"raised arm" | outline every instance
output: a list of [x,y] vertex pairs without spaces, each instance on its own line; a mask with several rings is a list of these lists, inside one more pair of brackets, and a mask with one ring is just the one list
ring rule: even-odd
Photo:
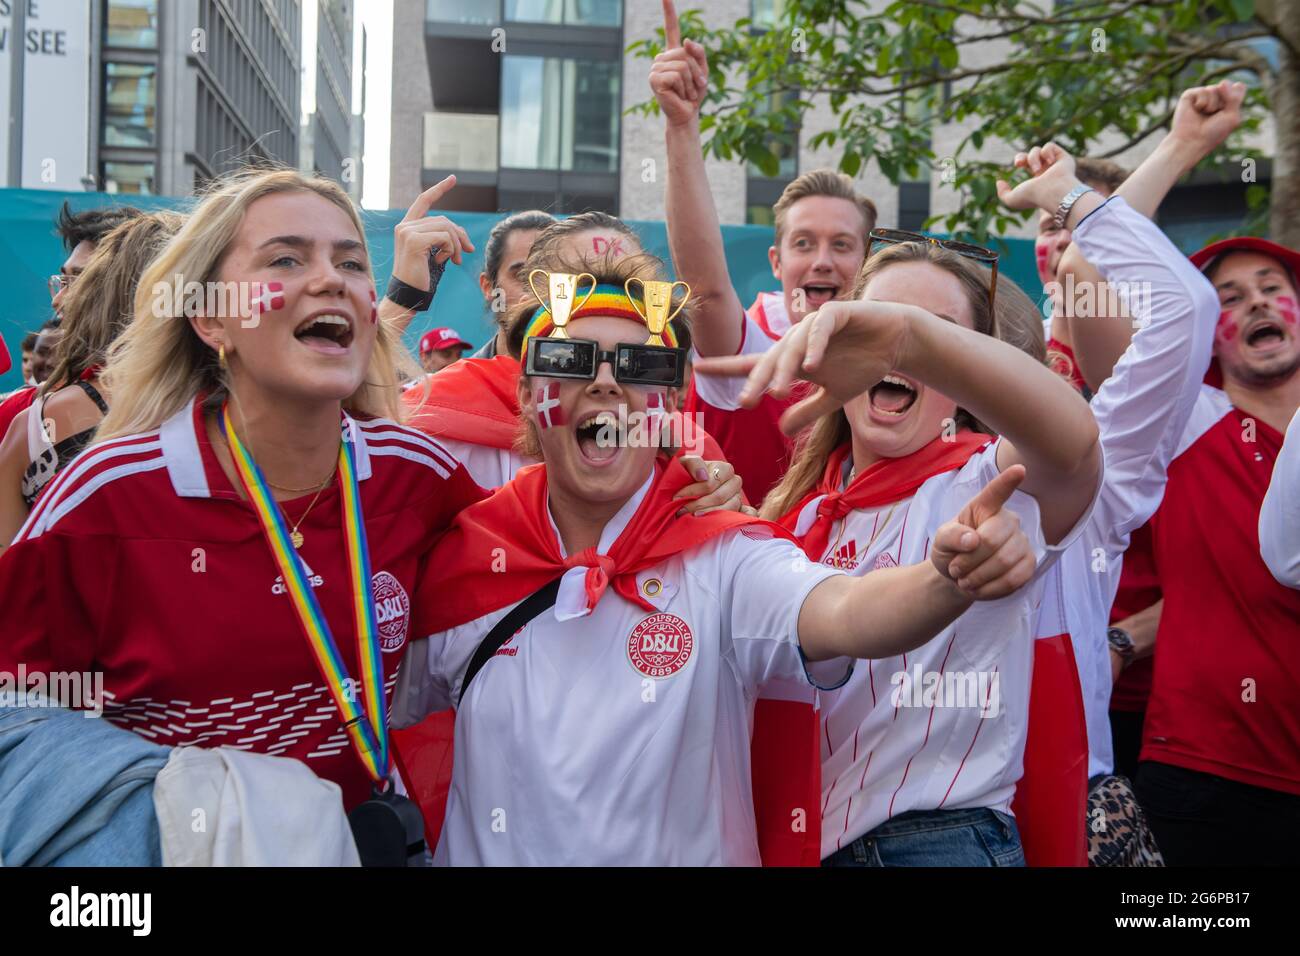
[[[433,280],[432,262],[441,266],[450,261],[458,266],[463,263],[463,253],[476,251],[466,231],[445,217],[428,215],[434,204],[455,185],[455,176],[449,176],[420,194],[394,229],[394,256],[392,277],[420,291],[436,290]],[[399,306],[385,295],[380,298],[378,312],[381,319],[393,323],[404,333],[417,311]]]
[[990,482],[954,518],[939,528],[930,549],[930,561],[905,567],[881,569],[864,576],[834,576],[810,591],[801,609],[798,624],[800,646],[808,660],[817,661],[840,656],[879,658],[904,653],[929,641],[965,611],[974,600],[997,600],[1011,593],[1032,579],[1036,564],[1033,551],[1014,514],[1003,506],[1025,477],[1024,468],[1015,465]]
[[1296,412],[1288,428],[1282,448],[1273,469],[1270,485],[1261,507],[1259,525],[1259,533],[1262,557],[1276,580],[1285,586],[1300,589],[1300,411]]
[[[1181,95],[1170,131],[1147,159],[1124,182],[1114,195],[1122,197],[1134,210],[1151,220],[1173,185],[1225,140],[1241,122],[1240,105],[1247,89],[1244,84],[1225,81],[1215,86],[1189,89]],[[1075,315],[1067,303],[1065,321],[1082,374],[1091,390],[1098,392],[1129,345],[1134,332],[1132,315],[1111,315],[1103,304],[1090,316]],[[1072,275],[1075,289],[1091,287],[1097,291],[1094,302],[1109,303],[1101,273],[1075,241],[1066,251],[1058,269],[1057,281],[1063,283]]]
[[665,205],[670,252],[676,275],[690,285],[695,308],[691,331],[696,350],[703,356],[735,355],[741,344],[743,309],[729,276],[719,221],[707,177],[700,136],[699,111],[708,87],[708,64],[703,46],[693,40],[682,41],[673,0],[663,0],[666,48],[654,61],[649,82],[666,120],[667,178]]

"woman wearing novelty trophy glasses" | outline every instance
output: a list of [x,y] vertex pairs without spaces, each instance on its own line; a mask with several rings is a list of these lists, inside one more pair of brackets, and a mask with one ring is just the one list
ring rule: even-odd
[[433,552],[412,604],[413,640],[394,699],[394,722],[408,724],[449,705],[457,708],[453,772],[436,864],[758,864],[759,858],[750,765],[751,718],[756,697],[836,686],[849,677],[853,658],[896,654],[926,642],[972,604],[946,571],[957,556],[1007,569],[981,598],[1003,597],[1029,579],[1033,564],[1027,540],[1002,505],[1023,477],[1023,468],[1010,468],[971,502],[980,530],[950,522],[936,533],[930,560],[856,579],[811,563],[784,530],[751,516],[729,512],[680,517],[672,494],[690,478],[669,463],[679,452],[656,441],[635,441],[625,422],[674,414],[687,360],[686,298],[674,307],[658,261],[645,255],[597,264],[557,254],[545,262],[547,302],[519,306],[513,324],[524,370],[518,388],[523,446],[540,459],[486,501],[465,509]]

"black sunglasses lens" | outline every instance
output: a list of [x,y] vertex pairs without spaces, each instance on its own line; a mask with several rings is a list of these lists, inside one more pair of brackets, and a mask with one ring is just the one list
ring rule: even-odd
[[565,377],[593,377],[595,358],[595,343],[574,340],[533,338],[530,342],[532,352],[529,373],[542,376]]
[[618,348],[617,380],[625,382],[654,385],[674,386],[681,382],[682,350],[669,348],[623,345]]

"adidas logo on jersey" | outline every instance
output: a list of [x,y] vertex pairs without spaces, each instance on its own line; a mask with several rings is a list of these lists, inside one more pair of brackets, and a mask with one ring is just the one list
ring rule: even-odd
[[857,568],[860,560],[856,548],[856,542],[850,541],[837,549],[825,558],[823,563],[833,568],[844,571],[851,571]]
[[[312,570],[303,557],[299,554],[298,556],[303,566],[303,569],[312,588],[317,588],[323,586],[323,577]],[[287,593],[282,575],[277,575],[272,586],[271,591],[273,595],[281,595]]]

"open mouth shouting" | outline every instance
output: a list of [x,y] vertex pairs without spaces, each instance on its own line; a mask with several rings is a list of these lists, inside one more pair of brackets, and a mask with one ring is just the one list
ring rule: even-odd
[[804,283],[800,288],[804,294],[808,312],[816,311],[828,302],[838,297],[840,293],[840,286],[823,282]]
[[580,454],[585,463],[597,467],[605,467],[618,458],[626,444],[626,436],[618,415],[608,410],[595,410],[587,413],[577,418],[573,426],[573,434]]
[[308,317],[294,330],[294,337],[305,345],[316,351],[328,354],[345,354],[353,339],[353,331],[352,320],[341,312],[331,311],[322,311]]
[[1271,317],[1265,317],[1248,327],[1241,338],[1245,347],[1255,352],[1268,352],[1280,347],[1285,344],[1288,338],[1288,333],[1282,322]]
[[889,374],[869,390],[870,405],[874,417],[885,422],[903,417],[915,403],[918,397],[917,387],[909,381],[895,374]]

